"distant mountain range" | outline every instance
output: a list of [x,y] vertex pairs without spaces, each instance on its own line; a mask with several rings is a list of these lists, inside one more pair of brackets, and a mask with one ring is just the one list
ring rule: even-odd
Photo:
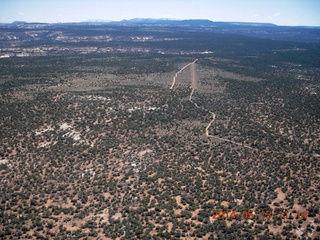
[[136,19],[118,21],[102,22],[86,22],[81,24],[93,24],[100,25],[107,24],[105,25],[124,26],[151,27],[170,27],[191,28],[195,28],[226,34],[234,34],[243,35],[276,40],[294,41],[303,42],[320,42],[320,27],[309,27],[299,26],[295,27],[287,26],[279,26],[274,24],[268,23],[242,22],[215,22],[210,20],[204,19],[181,20],[159,19],[146,18],[148,19],[134,18]]
[[[267,23],[242,22],[215,22],[210,20],[204,19],[177,20],[165,19],[141,18],[134,18],[134,19],[118,21],[113,21],[93,20],[81,22],[69,22],[55,23],[58,24],[66,24],[79,25],[83,24],[94,25],[110,25],[133,26],[154,26],[183,27],[239,27],[243,26],[250,27],[250,26],[255,27],[274,27],[278,25]],[[10,24],[14,25],[35,24],[47,24],[49,23],[19,21],[15,21]]]
[[0,24],[2,25],[25,28],[24,27],[32,28],[36,25],[39,26],[43,25],[52,26],[81,26],[85,25],[90,26],[94,25],[101,26],[107,25],[113,26],[142,27],[174,27],[184,29],[188,31],[189,28],[194,29],[199,29],[202,31],[210,31],[218,33],[243,35],[276,40],[294,41],[303,42],[320,42],[320,27],[296,26],[298,27],[286,26],[279,26],[274,24],[268,23],[242,22],[215,22],[210,20],[204,19],[180,20],[144,18],[134,18],[134,19],[118,21],[91,21],[72,23],[57,23],[53,24],[45,23],[30,23],[19,21],[14,22],[10,24]]
[[185,27],[219,27],[242,26],[276,26],[275,24],[265,23],[261,23],[239,22],[214,22],[210,20],[204,19],[177,20],[165,19],[142,18],[134,18],[134,19],[118,21],[111,21],[105,22],[101,21],[93,22],[85,22],[83,23],[94,24],[110,24],[117,25],[137,26],[147,25],[152,26]]

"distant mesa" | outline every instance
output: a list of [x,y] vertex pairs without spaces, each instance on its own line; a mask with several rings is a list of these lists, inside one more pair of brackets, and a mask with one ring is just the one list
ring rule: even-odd
[[15,21],[11,23],[14,25],[18,25],[27,24],[27,22],[25,21]]
[[[242,26],[253,27],[257,27],[276,26],[278,25],[267,23],[261,23],[239,22],[216,22],[206,19],[197,19],[175,20],[162,18],[158,19],[150,18],[134,18],[127,20],[125,19],[120,21],[94,20],[90,20],[82,22],[72,22],[58,23],[61,24],[68,24],[78,25],[82,24],[95,25],[104,25],[137,26],[162,26],[183,27],[238,27]],[[40,23],[21,21],[15,21],[10,24],[14,25],[37,24],[46,24],[44,23]]]
[[119,22],[113,22],[113,24],[119,23],[129,25],[149,25],[170,26],[191,27],[220,27],[241,26],[277,26],[277,25],[269,23],[261,23],[239,22],[216,22],[206,19],[196,19],[178,20],[164,19],[142,18],[136,18],[128,20],[123,20]]

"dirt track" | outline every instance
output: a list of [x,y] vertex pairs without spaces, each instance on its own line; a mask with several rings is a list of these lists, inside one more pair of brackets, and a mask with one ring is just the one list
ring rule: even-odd
[[[196,60],[186,65],[177,72],[173,78],[173,81],[171,86],[170,89],[174,89],[173,88],[175,84],[176,78],[178,75],[180,73],[186,68],[191,65],[191,92],[189,97],[189,101],[193,103],[196,107],[203,110],[207,112],[212,116],[212,120],[210,121],[205,129],[205,133],[206,137],[213,138],[221,141],[225,141],[231,143],[232,143],[241,147],[252,149],[256,149],[257,148],[252,148],[251,146],[241,143],[236,142],[232,140],[215,136],[209,134],[209,130],[212,124],[215,122],[216,118],[216,114],[206,109],[202,106],[200,106],[195,102],[192,99],[194,93],[197,89],[198,87],[198,83],[196,75],[195,64],[198,60],[197,58]],[[296,154],[291,153],[292,155],[311,156],[308,154]],[[312,156],[317,157],[319,158],[320,156],[319,154],[311,154]],[[263,152],[272,152],[269,150],[263,150]],[[274,152],[278,152],[276,151],[271,151]]]
[[212,124],[215,122],[216,118],[216,114],[206,109],[202,106],[200,106],[195,102],[192,99],[192,97],[194,93],[197,89],[198,87],[198,83],[196,75],[195,64],[198,59],[196,59],[196,60],[186,65],[176,73],[175,77],[173,78],[173,82],[170,88],[171,90],[174,86],[176,78],[178,75],[180,73],[186,68],[191,65],[191,92],[189,97],[189,101],[193,103],[196,107],[203,110],[207,112],[212,116],[212,120],[210,121],[205,129],[205,133],[206,137],[214,138],[221,141],[225,141],[244,147],[252,149],[251,148],[251,147],[247,145],[243,144],[224,138],[219,137],[212,135],[209,134],[209,130]]
[[188,64],[183,67],[177,72],[173,78],[173,81],[171,86],[170,89],[173,89],[174,86],[176,81],[176,78],[178,75],[179,74],[186,68],[190,65],[195,63],[195,62],[199,60],[197,59],[191,63]]

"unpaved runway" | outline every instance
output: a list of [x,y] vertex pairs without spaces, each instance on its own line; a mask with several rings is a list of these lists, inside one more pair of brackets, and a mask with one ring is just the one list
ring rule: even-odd
[[240,143],[224,138],[219,137],[212,135],[209,134],[209,130],[212,124],[215,122],[216,118],[216,114],[213,112],[206,109],[202,106],[200,106],[195,102],[192,99],[192,97],[195,90],[196,92],[198,85],[198,81],[196,75],[195,67],[195,63],[198,59],[193,62],[186,65],[180,72],[188,66],[191,65],[191,92],[189,97],[189,101],[193,103],[196,107],[203,110],[207,112],[211,115],[212,119],[208,124],[206,128],[205,129],[205,133],[206,137],[214,138],[218,140],[225,141],[244,147],[249,148],[251,149],[252,148],[248,145],[247,145]]
[[214,138],[218,140],[225,141],[235,144],[239,146],[248,148],[253,149],[250,146],[240,143],[224,138],[219,137],[212,135],[209,134],[209,130],[212,124],[215,122],[216,118],[216,114],[206,109],[202,106],[200,106],[195,102],[192,99],[194,93],[197,89],[198,85],[198,83],[196,75],[195,64],[198,60],[197,58],[196,60],[183,66],[175,75],[172,82],[170,89],[173,89],[176,81],[176,77],[186,68],[191,65],[191,92],[189,97],[189,101],[193,103],[196,107],[203,110],[207,112],[211,115],[212,119],[208,124],[206,128],[205,129],[205,133],[206,137]]
[[179,74],[186,68],[190,65],[195,63],[195,62],[199,60],[197,58],[196,60],[186,65],[177,72],[173,78],[173,81],[171,86],[170,89],[173,89],[174,86],[176,81],[176,78],[178,75]]
[[[211,115],[212,119],[211,120],[208,124],[205,129],[205,133],[206,137],[213,138],[218,140],[227,142],[232,143],[241,147],[247,148],[250,149],[256,149],[246,144],[240,143],[229,139],[223,138],[209,134],[209,130],[213,123],[215,122],[216,118],[216,114],[213,112],[206,109],[202,106],[200,106],[195,102],[194,102],[192,98],[194,93],[198,88],[198,80],[196,76],[196,67],[195,63],[199,60],[197,58],[196,60],[186,65],[177,72],[173,78],[173,81],[171,86],[170,89],[173,89],[174,85],[175,85],[176,77],[186,68],[191,65],[191,92],[189,97],[189,101],[194,104],[197,108],[201,109],[207,112]],[[300,153],[296,154],[292,153],[286,153],[288,154],[306,156],[311,156],[308,154],[304,154]],[[264,152],[268,152],[266,153],[272,152],[281,153],[281,152],[266,150],[261,150]],[[310,154],[315,157],[320,158],[320,154]]]

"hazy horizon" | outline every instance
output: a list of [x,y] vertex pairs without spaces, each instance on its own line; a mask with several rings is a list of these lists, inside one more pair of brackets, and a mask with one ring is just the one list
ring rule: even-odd
[[0,0],[0,22],[5,23],[11,23],[15,21],[38,22],[52,23],[67,22],[102,21],[116,21],[127,20],[137,18],[146,18],[180,20],[189,19],[207,19],[212,21],[270,23],[285,26],[320,26],[320,16],[318,13],[320,9],[320,1],[314,0],[303,1],[299,0],[245,0],[241,1],[231,0],[220,1],[210,0],[200,0],[196,1],[186,0],[178,0],[174,1],[166,0],[151,1],[145,0],[110,0],[106,1],[94,0],[89,1],[81,0],[53,0],[49,1],[33,0]]

